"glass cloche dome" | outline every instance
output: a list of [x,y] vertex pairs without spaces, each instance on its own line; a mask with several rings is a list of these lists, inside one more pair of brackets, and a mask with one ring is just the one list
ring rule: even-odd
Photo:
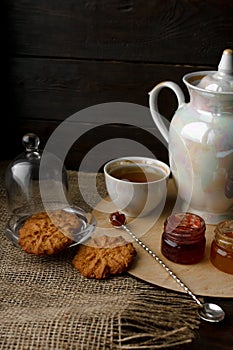
[[[18,240],[18,231],[27,218],[34,214],[39,213],[43,211],[49,213],[55,210],[61,209],[70,212],[75,213],[81,221],[77,237],[74,237],[74,241],[79,243],[85,239],[87,235],[93,231],[95,224],[94,218],[89,216],[80,208],[74,206],[70,203],[68,176],[67,171],[63,163],[53,154],[43,152],[39,148],[40,141],[38,136],[33,133],[28,133],[23,136],[22,142],[26,150],[19,155],[8,165],[5,176],[5,182],[6,188],[9,219],[6,226],[5,232],[7,237],[12,241],[17,244]],[[43,163],[47,166],[41,166],[42,155],[43,157]]]
[[32,133],[23,135],[22,142],[25,147],[25,151],[16,157],[9,165],[7,169],[5,179],[9,213],[17,216],[21,216],[27,214],[31,214],[40,211],[43,207],[43,201],[41,197],[40,188],[41,186],[46,187],[48,197],[47,200],[53,202],[61,202],[68,201],[68,177],[64,165],[62,165],[62,174],[58,173],[61,166],[61,161],[50,154],[45,155],[48,159],[48,166],[43,174],[43,178],[40,178],[40,165],[42,154],[42,152],[39,148],[40,141],[38,136]]

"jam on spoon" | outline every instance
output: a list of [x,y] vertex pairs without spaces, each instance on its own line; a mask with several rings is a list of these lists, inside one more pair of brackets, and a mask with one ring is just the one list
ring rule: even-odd
[[120,227],[126,223],[126,218],[124,214],[119,212],[115,212],[110,214],[110,221],[112,225],[120,228]]
[[120,228],[127,232],[139,245],[159,263],[166,271],[182,288],[186,293],[192,297],[194,301],[198,304],[200,308],[199,313],[200,318],[206,321],[211,322],[218,322],[223,320],[225,316],[225,313],[220,306],[212,303],[202,303],[193,293],[176,275],[155,253],[138,238],[135,235],[126,225],[126,218],[124,214],[117,211],[110,214],[109,219],[112,225],[116,228]]

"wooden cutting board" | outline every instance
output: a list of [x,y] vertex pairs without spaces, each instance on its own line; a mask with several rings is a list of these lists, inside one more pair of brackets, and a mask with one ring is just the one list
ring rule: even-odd
[[[210,246],[214,236],[214,225],[207,225],[206,234],[206,251],[204,259],[197,264],[189,265],[176,264],[166,259],[161,253],[160,248],[164,222],[166,218],[172,211],[177,196],[173,180],[169,180],[167,198],[165,207],[157,221],[152,215],[140,218],[129,218],[127,223],[132,232],[154,251],[185,284],[196,294],[202,296],[208,296],[229,298],[233,296],[233,275],[222,272],[213,266],[209,259],[210,253]],[[176,291],[184,292],[183,290],[153,258],[135,242],[133,243],[138,253],[134,263],[128,271],[131,275],[153,284]],[[103,234],[116,235],[120,234],[128,240],[132,242],[132,240],[127,233],[120,229],[113,228],[109,222],[109,213],[115,211],[116,209],[110,199],[106,198],[97,205],[93,212],[97,220],[97,227],[96,234],[99,235]]]

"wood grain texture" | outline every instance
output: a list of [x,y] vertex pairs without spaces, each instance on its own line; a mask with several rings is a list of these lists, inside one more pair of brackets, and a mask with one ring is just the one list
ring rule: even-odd
[[[82,135],[70,148],[65,158],[65,164],[68,169],[72,169],[79,170],[81,166],[83,171],[93,172],[98,171],[102,172],[106,161],[114,158],[114,153],[118,156],[125,156],[129,155],[129,149],[124,146],[124,141],[120,142],[120,138],[129,142],[137,142],[155,157],[167,163],[168,163],[168,153],[167,149],[161,141],[153,135],[153,131],[147,130],[139,127],[119,124],[115,123],[116,124],[96,125],[90,125],[90,130]],[[40,148],[43,149],[46,145],[48,140],[51,135],[60,124],[61,123],[56,122],[27,121],[26,119],[18,129],[17,134],[17,138],[12,139],[13,144],[7,149],[10,153],[9,159],[16,157],[20,153],[24,151],[24,148],[21,141],[22,138],[25,133],[33,131],[40,137]],[[107,143],[110,139],[115,140],[115,143],[119,150],[115,151],[109,147]],[[106,142],[106,148],[104,145],[104,152],[100,152],[99,150],[93,150],[96,146]],[[88,126],[82,122],[79,125],[80,128]],[[135,149],[131,155],[137,155],[137,149]],[[86,156],[88,160],[88,163],[82,163]],[[139,149],[142,155],[144,155],[143,150]],[[7,150],[3,148],[5,154]]]
[[12,53],[18,55],[28,55],[44,57],[54,57],[107,59],[180,64],[215,65],[219,58],[223,49],[233,46],[233,2],[226,0],[207,0],[203,1],[195,0],[156,0],[152,1],[134,0],[100,0],[86,0],[82,1],[70,0],[63,1],[41,0],[28,1],[22,0],[10,0],[6,2],[9,24],[11,28],[10,44]]
[[[5,157],[12,158],[20,148],[22,135],[24,132],[35,131],[43,140],[42,146],[58,125],[73,114],[86,108],[103,103],[116,102],[130,102],[148,107],[149,98],[148,93],[159,81],[172,79],[180,85],[186,95],[188,101],[188,92],[182,81],[183,74],[202,68],[200,67],[165,65],[160,65],[149,63],[136,63],[109,61],[103,61],[81,60],[22,57],[14,57],[10,62],[11,67],[8,84],[8,100],[12,101],[9,106],[6,98],[7,107],[9,127],[7,133],[11,133],[15,130],[10,146],[12,151],[4,149]],[[165,88],[160,94],[159,101],[160,113],[170,121],[177,107],[177,101],[174,93]],[[99,137],[95,133],[89,141],[86,137],[84,144],[80,145],[81,153],[85,153],[85,143],[92,144]],[[111,128],[104,131],[113,137]],[[129,138],[131,130],[126,128]],[[98,119],[93,126],[98,126]],[[165,160],[162,148],[163,160]],[[155,145],[151,144],[152,150]]]
[[[16,136],[12,140],[10,146],[12,150],[7,157],[11,158],[22,148],[21,139],[24,133],[32,131],[38,134],[42,141],[42,148],[47,140],[58,125],[73,114],[91,106],[112,102],[130,102],[148,107],[148,92],[162,80],[169,80],[171,76],[183,89],[188,100],[188,92],[182,81],[183,75],[195,69],[193,67],[187,66],[160,65],[148,63],[139,63],[100,61],[88,61],[64,59],[51,59],[22,57],[11,59],[10,99],[14,101],[11,107],[11,134],[14,127]],[[104,128],[99,128],[97,132],[88,133],[78,144],[68,156],[67,161],[70,167],[85,154],[90,147],[96,145],[107,135],[111,138],[118,134],[130,139],[135,134],[131,128],[126,127],[121,132],[120,127],[114,129],[111,125]],[[165,88],[161,93],[159,99],[160,113],[170,120],[177,107],[177,101],[174,93]],[[160,155],[162,160],[167,161],[167,154],[162,147],[147,137],[147,144],[150,149]],[[96,120],[92,128],[100,126],[101,121]]]
[[[226,0],[156,0],[152,1],[132,0],[85,0],[81,1],[73,0],[59,1],[45,0],[4,0],[2,4],[3,24],[3,79],[4,93],[2,94],[4,115],[4,134],[9,136],[10,141],[7,145],[0,137],[1,160],[11,158],[22,149],[21,139],[24,132],[33,131],[39,134],[43,145],[57,126],[72,114],[93,105],[115,101],[131,102],[148,107],[148,92],[161,81],[170,80],[177,82],[183,89],[188,100],[188,93],[182,82],[183,75],[189,72],[216,68],[223,49],[233,46],[233,2]],[[159,106],[161,114],[170,120],[177,106],[176,98],[171,91],[165,89],[160,93]],[[96,133],[88,135],[93,139],[85,138],[83,145],[79,144],[78,154],[84,154],[86,149],[97,142],[98,137]],[[166,159],[164,151],[156,144],[156,150]],[[111,134],[112,128],[104,131]],[[74,158],[70,163],[75,163],[78,158]],[[130,134],[132,129],[126,129]]]
[[[197,69],[197,67],[149,64],[150,63],[136,63],[132,64],[125,62],[88,61],[61,59],[20,58],[14,58],[11,63],[12,67],[11,72],[11,87],[13,96],[15,96],[15,108],[18,118],[30,119],[63,120],[71,115],[71,114],[95,104],[118,101],[135,103],[148,106],[148,94],[151,89],[162,80],[168,80],[171,78],[181,86],[188,97],[188,94],[182,81],[183,75]],[[171,116],[174,112],[177,106],[175,95],[169,91],[164,92],[166,93],[161,93],[161,113],[167,116]]]

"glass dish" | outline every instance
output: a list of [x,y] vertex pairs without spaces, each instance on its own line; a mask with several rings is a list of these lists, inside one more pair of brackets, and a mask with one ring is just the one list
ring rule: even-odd
[[[66,212],[75,214],[79,219],[81,221],[81,225],[77,231],[72,232],[73,243],[69,244],[69,248],[85,242],[85,241],[89,239],[96,226],[96,220],[94,216],[90,213],[86,213],[84,210],[79,207],[66,205],[61,207],[61,203],[54,205],[54,202],[51,206],[53,210],[57,209],[61,209]],[[18,246],[19,230],[25,222],[32,214],[26,214],[21,216],[13,215],[10,217],[6,225],[5,232],[8,239]],[[27,209],[21,211],[27,212]]]

